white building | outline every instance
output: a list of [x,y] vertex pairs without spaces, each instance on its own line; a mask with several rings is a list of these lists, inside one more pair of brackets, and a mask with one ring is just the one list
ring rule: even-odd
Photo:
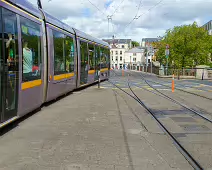
[[110,50],[110,60],[111,68],[113,68],[122,69],[124,65],[124,60],[125,62],[124,57],[125,51],[128,51],[132,46],[132,40],[130,39],[103,39],[103,41],[105,41],[109,43],[111,49]]
[[212,35],[212,20],[210,20],[210,21],[203,25],[202,27],[206,30],[208,31],[209,35]]
[[133,48],[125,52],[124,62],[125,66],[129,69],[137,70],[141,70],[141,66],[142,68],[145,62],[145,48],[141,48],[141,47],[139,48]]

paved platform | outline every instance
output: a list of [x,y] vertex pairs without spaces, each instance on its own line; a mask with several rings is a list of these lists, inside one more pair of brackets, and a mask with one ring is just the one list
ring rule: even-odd
[[9,128],[8,132],[1,134],[0,141],[0,170],[66,170],[141,170],[145,169],[149,170],[153,169],[162,170],[178,169],[186,170],[193,169],[165,134],[161,130],[153,118],[136,102],[118,90],[110,88],[102,88],[98,89],[96,85],[72,94],[48,106],[26,119],[20,122],[17,126]]

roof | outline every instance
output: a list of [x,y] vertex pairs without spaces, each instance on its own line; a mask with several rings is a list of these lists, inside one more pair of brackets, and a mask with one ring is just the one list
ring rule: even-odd
[[143,38],[142,41],[143,43],[143,41],[148,42],[152,42],[159,41],[159,38]]
[[90,40],[103,45],[109,47],[109,44],[106,42],[91,36],[92,35],[89,35],[77,29],[73,28],[75,31],[77,36]]
[[43,10],[38,8],[38,6],[34,6],[33,4],[26,0],[7,0],[14,4],[32,14],[40,18],[42,18],[41,10],[45,16],[45,18],[47,22],[52,24],[56,26],[73,34],[76,32],[76,35],[83,38],[97,43],[105,46],[109,47],[109,44],[104,41],[101,40],[93,37],[92,36],[87,34],[72,27],[66,24],[57,18],[51,15],[50,14]]
[[119,44],[126,44],[127,42],[127,44],[131,42],[133,40],[129,39],[103,39],[103,41],[110,43],[110,44],[114,42],[114,43]]
[[126,53],[143,53],[144,52],[144,48],[139,48],[135,47],[137,48],[133,48],[125,52]]
[[211,21],[212,23],[212,20],[209,21],[203,25],[202,26],[202,27],[210,23]]
[[54,17],[45,11],[42,10],[43,14],[44,13],[46,21],[49,23],[50,23],[60,28],[68,31],[73,34],[75,34],[74,30],[68,25],[64,23],[55,17]]
[[41,15],[41,13],[38,8],[38,7],[33,5],[33,4],[26,0],[8,0],[9,2],[16,5],[24,10],[25,10],[30,13],[34,15],[35,16],[39,17],[39,18],[43,17]]
[[109,47],[109,44],[101,40],[91,36],[92,35],[89,35],[77,29],[76,29],[61,21],[55,17],[51,15],[46,12],[43,11],[44,15],[45,15],[46,21],[54,25],[71,33],[74,34],[76,33],[76,35],[82,38],[92,41],[105,46]]

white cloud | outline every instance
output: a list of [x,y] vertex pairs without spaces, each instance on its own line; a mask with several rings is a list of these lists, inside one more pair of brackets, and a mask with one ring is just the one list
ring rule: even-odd
[[[195,21],[201,25],[210,20],[212,15],[208,15],[212,12],[212,0],[188,0],[184,1],[180,0],[141,0],[140,10],[138,11],[140,0],[70,0],[52,0],[48,2],[50,0],[42,0],[43,8],[54,16],[62,20],[71,26],[81,30],[98,38],[105,38],[112,37],[113,34],[115,34],[117,38],[130,38],[134,40],[141,41],[142,38],[151,37],[156,37],[164,34],[165,30],[169,29],[176,25],[189,24]],[[110,22],[108,33],[108,24],[107,15],[112,15],[118,6],[120,6],[114,15],[113,14],[112,20],[113,26]],[[139,19],[135,20],[127,27],[126,26],[136,15],[141,17]],[[111,2],[108,8],[105,8],[105,3]],[[35,4],[37,0],[29,0]],[[91,4],[92,2],[96,7]],[[156,6],[154,5],[159,4]]]

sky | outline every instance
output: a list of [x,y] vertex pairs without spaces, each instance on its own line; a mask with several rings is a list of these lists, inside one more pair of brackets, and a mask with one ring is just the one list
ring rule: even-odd
[[[212,0],[42,0],[43,9],[49,13],[72,27],[76,28],[99,39],[110,38],[115,34],[115,38],[129,38],[136,41],[141,42],[142,38],[155,38],[159,36],[163,36],[166,30],[180,25],[191,24],[196,21],[199,26],[201,26],[212,19]],[[28,0],[36,5],[38,0]],[[108,16],[112,16],[112,20],[110,20],[108,25]]]

